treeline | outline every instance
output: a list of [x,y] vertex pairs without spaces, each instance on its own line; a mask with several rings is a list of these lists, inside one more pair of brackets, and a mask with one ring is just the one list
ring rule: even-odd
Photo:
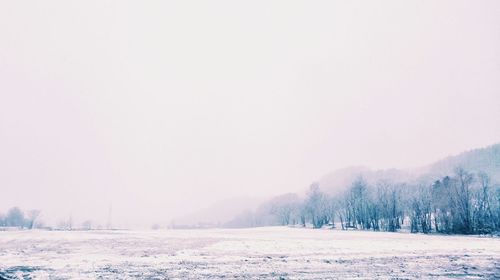
[[310,225],[315,228],[320,228],[325,226],[336,227],[343,229],[358,229],[393,232],[406,229],[414,233],[419,232],[426,233],[435,232],[451,234],[488,234],[500,231],[500,186],[492,186],[488,176],[484,173],[474,174],[458,168],[453,175],[444,177],[428,185],[393,184],[382,181],[371,186],[361,178],[356,179],[349,188],[339,195],[329,195],[322,191],[318,184],[311,185],[305,197],[301,198],[295,194],[288,194],[277,197],[259,208],[252,218],[252,225],[263,225],[277,223],[284,225],[298,225],[303,226]]
[[0,213],[0,227],[14,227],[22,229],[31,229],[42,226],[42,224],[37,222],[41,212],[38,210],[31,210],[26,212],[22,211],[19,207],[13,207],[8,210],[8,212],[4,215]]
[[4,214],[0,213],[0,231],[3,228],[30,229],[60,230],[78,230],[107,229],[111,229],[110,222],[105,228],[99,224],[94,224],[91,220],[86,220],[79,224],[74,224],[71,214],[68,219],[61,220],[56,224],[49,225],[45,224],[41,218],[41,210],[32,210],[24,211],[18,207],[12,207]]

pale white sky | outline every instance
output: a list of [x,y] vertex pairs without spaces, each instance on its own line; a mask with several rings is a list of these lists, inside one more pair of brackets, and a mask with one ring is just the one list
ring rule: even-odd
[[366,165],[374,168],[407,167],[423,165],[445,156],[500,141],[500,1],[99,1],[1,1],[0,6],[0,211],[14,205],[42,209],[48,216],[72,214],[79,218],[105,219],[109,203],[117,220],[133,223],[170,219],[185,211],[198,209],[220,199],[236,196],[265,196],[302,189],[329,171],[351,165]]

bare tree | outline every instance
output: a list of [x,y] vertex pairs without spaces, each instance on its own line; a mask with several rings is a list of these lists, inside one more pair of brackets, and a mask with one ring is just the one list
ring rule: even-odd
[[492,233],[495,229],[495,224],[494,222],[495,218],[491,206],[494,202],[491,201],[492,193],[491,195],[490,181],[489,177],[486,173],[480,172],[477,177],[478,177],[479,184],[478,188],[473,196],[473,231],[476,233]]
[[32,229],[35,227],[37,220],[39,217],[41,213],[41,211],[39,210],[30,210],[29,212],[28,210],[26,221],[25,220],[27,229]]
[[279,221],[280,225],[287,225],[291,224],[293,218],[293,223],[295,223],[295,219],[291,216],[296,213],[296,210],[300,201],[296,194],[285,194],[280,196],[276,197],[269,202],[271,205],[270,210],[271,208],[271,214],[275,215]]
[[430,189],[425,186],[420,186],[412,193],[409,199],[409,208],[410,228],[411,232],[420,232],[427,233],[431,232],[432,228],[432,209],[431,204]]
[[350,198],[349,196],[351,210],[350,211],[353,216],[355,225],[359,226],[363,229],[370,229],[369,209],[368,200],[368,188],[366,183],[362,177],[359,177],[352,185],[350,191]]
[[453,194],[453,200],[454,212],[457,215],[453,215],[454,219],[453,225],[454,229],[454,232],[468,234],[473,232],[472,221],[472,209],[471,204],[472,192],[471,187],[473,180],[473,175],[461,168],[457,168],[455,172],[455,179],[452,184]]
[[378,199],[377,203],[379,207],[381,219],[381,226],[383,230],[393,232],[397,231],[401,226],[400,222],[403,216],[403,211],[401,207],[401,193],[399,189],[395,186],[385,181],[383,181],[378,183],[377,194]]
[[25,220],[24,219],[24,214],[21,209],[17,207],[14,207],[10,209],[9,210],[6,217],[6,225],[12,227],[18,227],[22,228],[24,225]]
[[5,227],[6,225],[6,219],[5,214],[4,216],[1,212],[0,214],[0,227]]
[[432,208],[434,221],[434,225],[436,232],[447,233],[452,233],[452,207],[453,205],[451,200],[452,194],[451,185],[451,181],[450,177],[446,176],[442,180],[438,180],[434,182],[431,189],[432,197]]
[[324,193],[320,191],[319,185],[315,183],[311,185],[307,195],[306,205],[306,211],[311,219],[311,224],[312,222],[314,228],[320,228],[329,222],[329,201],[327,197]]
[[81,225],[82,229],[85,230],[92,230],[92,221],[88,220],[84,221]]

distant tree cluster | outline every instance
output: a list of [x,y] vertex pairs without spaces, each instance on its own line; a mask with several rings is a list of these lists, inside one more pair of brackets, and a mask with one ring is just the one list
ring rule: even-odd
[[333,227],[337,225],[344,229],[358,229],[394,232],[400,230],[404,226],[414,233],[419,232],[426,233],[435,232],[451,234],[486,234],[500,231],[500,187],[491,185],[489,178],[485,173],[474,174],[458,168],[453,175],[442,178],[429,185],[392,184],[388,182],[381,181],[373,185],[368,184],[361,178],[356,179],[349,188],[341,194],[333,196],[323,192],[318,184],[312,184],[304,199],[299,199],[297,195],[289,194],[275,198],[260,209],[267,209],[272,216],[275,224],[305,226],[309,224],[316,228],[320,228],[326,225]]
[[14,207],[9,209],[7,213],[4,215],[0,213],[0,227],[14,227],[24,229],[32,229],[36,227],[38,222],[39,217],[41,212],[38,210],[31,210],[24,213],[19,207]]
[[66,219],[60,220],[56,225],[50,226],[45,225],[41,219],[41,210],[34,210],[24,211],[18,207],[13,207],[8,210],[6,214],[0,213],[0,231],[2,227],[3,228],[31,229],[35,229],[62,230],[84,230],[103,229],[103,227],[99,225],[94,225],[91,220],[86,220],[79,224],[75,226],[71,215]]

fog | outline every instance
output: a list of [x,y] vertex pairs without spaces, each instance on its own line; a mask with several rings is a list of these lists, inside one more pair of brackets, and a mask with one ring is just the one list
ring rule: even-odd
[[37,2],[3,1],[0,7],[0,213],[12,206],[42,210],[44,221],[55,221],[69,217],[105,222],[111,209],[114,224],[125,227],[147,226],[154,222],[166,223],[171,219],[233,197],[266,197],[286,192],[299,192],[329,171],[352,165],[365,165],[375,168],[418,167],[448,155],[498,142],[500,137],[500,1],[248,1],[51,1]]

